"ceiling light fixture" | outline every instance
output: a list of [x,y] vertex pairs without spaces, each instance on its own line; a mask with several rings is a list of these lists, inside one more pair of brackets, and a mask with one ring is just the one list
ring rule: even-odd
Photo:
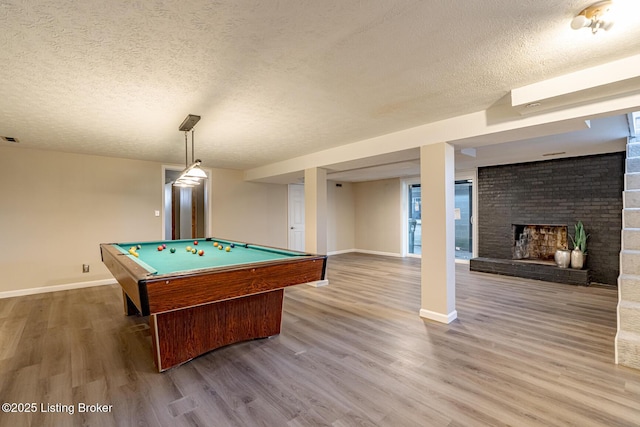
[[613,2],[609,0],[596,3],[582,10],[571,22],[571,27],[575,30],[582,28],[590,28],[593,34],[597,33],[599,29],[603,29],[606,31],[610,30],[614,23],[614,22],[609,15]]
[[[201,163],[201,159],[194,159],[194,132],[193,128],[197,124],[201,117],[196,115],[189,114],[182,123],[178,129],[185,132],[185,168],[180,175],[175,181],[173,185],[180,187],[193,187],[196,185],[200,185],[200,180],[207,179],[207,174],[200,167]],[[188,163],[188,132],[191,131],[191,164]]]

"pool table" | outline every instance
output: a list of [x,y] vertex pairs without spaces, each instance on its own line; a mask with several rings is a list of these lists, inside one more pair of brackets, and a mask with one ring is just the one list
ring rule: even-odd
[[[149,317],[154,364],[159,372],[186,362],[213,349],[246,340],[269,337],[280,333],[284,291],[284,287],[325,280],[326,256],[214,238],[198,239],[100,244],[102,260],[122,287],[125,315],[136,314]],[[188,247],[205,252],[201,255],[187,251]]]

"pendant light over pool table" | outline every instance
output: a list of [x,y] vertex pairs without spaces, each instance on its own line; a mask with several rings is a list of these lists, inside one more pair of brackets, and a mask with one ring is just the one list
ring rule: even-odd
[[[173,185],[181,187],[193,187],[200,184],[200,181],[207,178],[205,171],[200,168],[201,160],[199,159],[194,159],[194,127],[200,119],[200,116],[189,114],[182,123],[178,129],[185,132],[185,168],[176,180]],[[191,164],[188,163],[188,132],[191,131]]]

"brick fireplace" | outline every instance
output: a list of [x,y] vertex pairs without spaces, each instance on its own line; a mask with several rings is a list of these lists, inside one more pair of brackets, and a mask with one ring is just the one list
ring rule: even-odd
[[[578,284],[593,282],[616,286],[619,273],[619,260],[621,245],[622,213],[622,199],[625,153],[621,152],[525,163],[482,167],[478,169],[478,212],[477,219],[478,245],[477,258],[470,261],[472,271],[480,271],[553,281]],[[573,226],[580,220],[589,234],[586,269],[556,268],[552,255],[553,244],[538,243],[538,236],[550,236],[554,233],[525,229],[528,225],[568,225],[567,247],[572,248],[569,236],[573,234]]]

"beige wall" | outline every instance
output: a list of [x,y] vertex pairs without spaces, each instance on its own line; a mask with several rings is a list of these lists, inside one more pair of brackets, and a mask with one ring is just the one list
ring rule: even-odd
[[285,248],[288,244],[287,224],[288,214],[288,189],[286,185],[245,182],[243,172],[232,170],[217,169],[212,171],[211,177],[212,183],[212,217],[211,230],[213,236]]
[[[97,280],[109,277],[101,262],[99,242],[160,239],[161,235],[161,217],[154,217],[154,210],[161,210],[161,166],[155,163],[7,147],[0,147],[0,192],[2,200],[0,210],[0,268],[2,272],[0,292],[5,291]],[[82,274],[82,264],[90,264],[91,273]]]
[[360,250],[393,254],[402,254],[401,199],[401,179],[388,179],[383,180],[358,183],[354,184],[355,206],[355,247]]
[[[99,243],[154,240],[162,238],[161,217],[155,217],[154,210],[162,210],[162,165],[158,163],[7,147],[0,148],[0,292],[25,290],[33,288],[97,281],[112,277],[100,259]],[[212,176],[212,234],[276,246],[286,246],[287,190],[285,185],[249,183],[243,181],[241,172],[214,169]],[[91,273],[82,273],[82,264],[90,264]]]
[[354,185],[350,183],[341,183],[342,187],[336,187],[337,182],[328,181],[327,196],[327,253],[355,250],[355,210]]

